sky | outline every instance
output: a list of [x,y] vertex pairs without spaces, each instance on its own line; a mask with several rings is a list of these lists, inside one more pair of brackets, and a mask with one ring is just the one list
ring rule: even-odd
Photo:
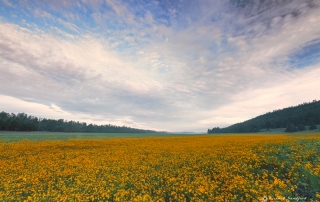
[[320,85],[320,1],[316,0],[181,0],[54,0],[0,0],[0,111],[12,113],[24,113],[39,117],[70,120],[99,124],[111,124],[136,128],[173,132],[183,131],[206,132],[208,128],[228,126],[274,110],[320,99],[319,89]]

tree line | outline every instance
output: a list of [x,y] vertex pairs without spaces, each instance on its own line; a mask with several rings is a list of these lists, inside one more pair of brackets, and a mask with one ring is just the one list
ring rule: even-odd
[[307,130],[307,129],[312,130],[317,129],[316,125],[320,123],[320,101],[314,100],[311,102],[305,102],[296,106],[289,107],[282,109],[275,110],[246,121],[239,123],[234,124],[228,127],[223,128],[215,127],[211,129],[208,129],[208,133],[243,133],[258,132],[262,129],[286,128],[285,132],[293,132]]
[[40,118],[22,113],[15,114],[13,113],[7,113],[3,111],[0,114],[0,131],[40,131],[63,132],[73,132],[96,133],[166,133],[161,131],[161,132],[150,130],[138,129],[125,126],[119,126],[108,124],[104,125],[88,124],[84,122],[69,121],[62,119],[57,120],[53,119]]

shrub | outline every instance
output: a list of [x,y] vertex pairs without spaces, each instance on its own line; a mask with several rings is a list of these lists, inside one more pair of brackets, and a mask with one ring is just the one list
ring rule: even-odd
[[301,124],[300,123],[297,127],[298,130],[301,131],[305,131],[306,129],[307,128],[303,125]]
[[295,124],[289,123],[286,128],[285,132],[296,132],[297,130],[297,128],[293,125]]
[[317,128],[315,124],[311,124],[309,128],[309,130],[313,130],[317,129]]

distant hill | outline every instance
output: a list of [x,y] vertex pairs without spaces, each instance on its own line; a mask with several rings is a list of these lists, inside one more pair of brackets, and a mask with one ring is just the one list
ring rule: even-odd
[[320,101],[314,100],[311,102],[306,102],[302,104],[295,106],[289,107],[282,109],[275,110],[240,123],[237,123],[228,127],[223,128],[215,127],[211,129],[208,129],[208,133],[243,133],[258,132],[262,129],[286,128],[286,132],[293,132],[307,130],[312,130],[317,129],[316,124],[320,124]]
[[16,114],[12,113],[10,114],[2,111],[0,114],[0,131],[41,131],[64,132],[77,132],[100,133],[167,133],[165,132],[160,132],[152,130],[138,129],[125,126],[119,126],[108,124],[104,125],[88,124],[84,122],[69,121],[62,119],[54,120],[56,119],[40,119],[34,116],[29,116],[24,113],[20,113]]

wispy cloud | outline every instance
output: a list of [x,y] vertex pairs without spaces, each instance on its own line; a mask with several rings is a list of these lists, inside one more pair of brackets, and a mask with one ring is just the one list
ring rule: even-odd
[[[0,93],[7,100],[15,99],[24,103],[26,113],[30,104],[48,106],[52,111],[52,118],[58,114],[49,106],[54,106],[75,119],[81,114],[91,121],[103,120],[107,123],[114,121],[132,126],[154,129],[174,131],[189,130],[202,131],[215,126],[224,126],[247,119],[271,110],[319,98],[315,96],[312,90],[320,86],[314,75],[319,75],[319,43],[320,37],[319,16],[320,4],[315,1],[265,1],[260,3],[249,1],[201,1],[197,3],[189,1],[150,1],[142,3],[107,0],[87,1],[46,1],[9,5],[7,1],[2,1],[5,11],[0,22]],[[2,110],[14,110],[6,101]],[[18,17],[11,17],[14,12]]]
[[3,4],[5,4],[5,5],[10,7],[14,7],[12,3],[7,0],[2,0]]

